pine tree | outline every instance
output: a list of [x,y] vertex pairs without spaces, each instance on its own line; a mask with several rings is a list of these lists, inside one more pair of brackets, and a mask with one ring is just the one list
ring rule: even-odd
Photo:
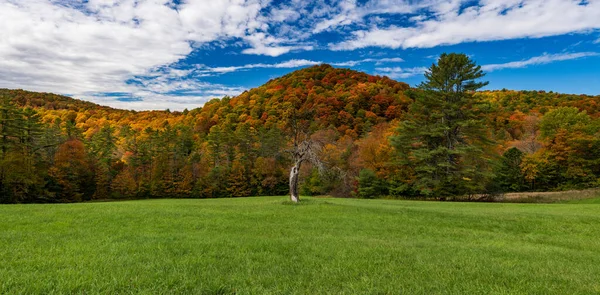
[[15,202],[13,180],[17,178],[13,169],[14,166],[19,157],[14,152],[18,149],[19,143],[19,126],[22,122],[22,115],[13,103],[8,98],[0,97],[0,202]]
[[383,182],[378,178],[374,171],[367,169],[362,169],[359,174],[359,176],[357,179],[359,184],[358,191],[358,198],[373,198],[378,197],[385,194],[385,186]]
[[116,149],[116,140],[114,136],[114,129],[109,125],[105,125],[100,130],[100,131],[93,135],[89,144],[91,150],[90,152],[94,157],[96,161],[95,166],[95,179],[96,185],[95,198],[106,198],[110,196],[111,192],[110,190],[112,181],[116,173],[112,170],[112,165],[114,161]]
[[398,152],[400,164],[413,169],[415,179],[413,183],[414,189],[424,195],[438,197],[475,193],[483,187],[488,164],[482,148],[488,141],[485,133],[481,106],[473,93],[488,83],[476,81],[485,75],[478,66],[464,54],[441,54],[437,65],[433,64],[425,74],[426,81],[420,84],[417,90],[409,92],[409,96],[414,100],[407,115],[407,119],[401,123],[398,131],[399,135],[392,138],[392,143]]
[[503,192],[518,192],[526,189],[525,178],[521,169],[521,165],[525,154],[518,149],[514,147],[507,150],[502,156],[496,168],[493,184],[497,189]]
[[44,185],[43,176],[44,169],[40,169],[40,150],[46,147],[42,145],[41,139],[43,132],[43,126],[40,121],[40,116],[36,111],[30,108],[25,108],[16,115],[14,122],[14,128],[18,135],[18,143],[12,154],[12,160],[8,162],[13,164],[10,170],[11,178],[10,184],[13,192],[13,199],[19,201],[31,201],[40,197],[43,193],[42,189]]

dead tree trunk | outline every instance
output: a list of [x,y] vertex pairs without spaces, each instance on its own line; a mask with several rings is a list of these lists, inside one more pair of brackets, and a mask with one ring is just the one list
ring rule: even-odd
[[322,171],[322,164],[319,158],[319,153],[322,147],[322,143],[318,140],[311,138],[313,134],[310,130],[311,123],[314,119],[314,109],[303,105],[307,100],[293,96],[290,100],[291,104],[288,110],[285,111],[284,115],[287,119],[287,128],[290,133],[292,147],[288,152],[290,152],[293,165],[290,171],[289,181],[290,191],[290,200],[296,203],[300,201],[298,192],[298,188],[301,164],[306,161],[315,165]]
[[299,175],[301,163],[300,162],[296,162],[296,164],[291,168],[289,181],[290,191],[290,200],[295,203],[299,202],[298,185],[299,179]]
[[294,149],[290,152],[292,152],[294,166],[291,168],[290,173],[289,183],[290,187],[290,200],[296,203],[300,201],[298,191],[299,176],[301,165],[303,162],[307,161],[318,167],[322,171],[322,163],[319,158],[318,154],[321,149],[322,145],[318,142],[310,139],[306,139],[298,144],[294,144]]

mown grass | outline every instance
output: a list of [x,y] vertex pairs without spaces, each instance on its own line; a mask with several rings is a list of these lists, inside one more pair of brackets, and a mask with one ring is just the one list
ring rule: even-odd
[[527,204],[435,202],[307,198],[304,205],[291,205],[282,197],[199,200],[159,200],[47,205],[0,205],[0,294],[55,294],[59,293],[150,294],[441,294],[595,294],[600,293],[600,204]]
[[594,198],[584,199],[574,200],[564,201],[564,203],[573,204],[600,204],[600,197],[596,197],[598,198]]

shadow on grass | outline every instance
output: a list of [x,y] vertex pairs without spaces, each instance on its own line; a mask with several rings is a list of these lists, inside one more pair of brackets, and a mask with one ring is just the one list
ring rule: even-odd
[[214,286],[216,287],[211,287],[203,289],[200,294],[207,295],[233,295],[238,293],[233,289],[223,286]]
[[305,199],[300,199],[300,202],[296,203],[291,201],[291,200],[282,201],[281,203],[282,205],[295,206],[317,205],[330,205],[333,203],[324,200],[314,199],[309,199],[303,198]]

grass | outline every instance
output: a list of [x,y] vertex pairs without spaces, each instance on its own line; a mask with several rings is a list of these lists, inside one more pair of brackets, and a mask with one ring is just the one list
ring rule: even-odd
[[598,294],[600,288],[600,204],[526,204],[435,202],[306,198],[304,205],[291,205],[282,197],[198,200],[160,200],[44,205],[0,205],[0,294],[56,294],[60,293],[147,294],[454,294]]

